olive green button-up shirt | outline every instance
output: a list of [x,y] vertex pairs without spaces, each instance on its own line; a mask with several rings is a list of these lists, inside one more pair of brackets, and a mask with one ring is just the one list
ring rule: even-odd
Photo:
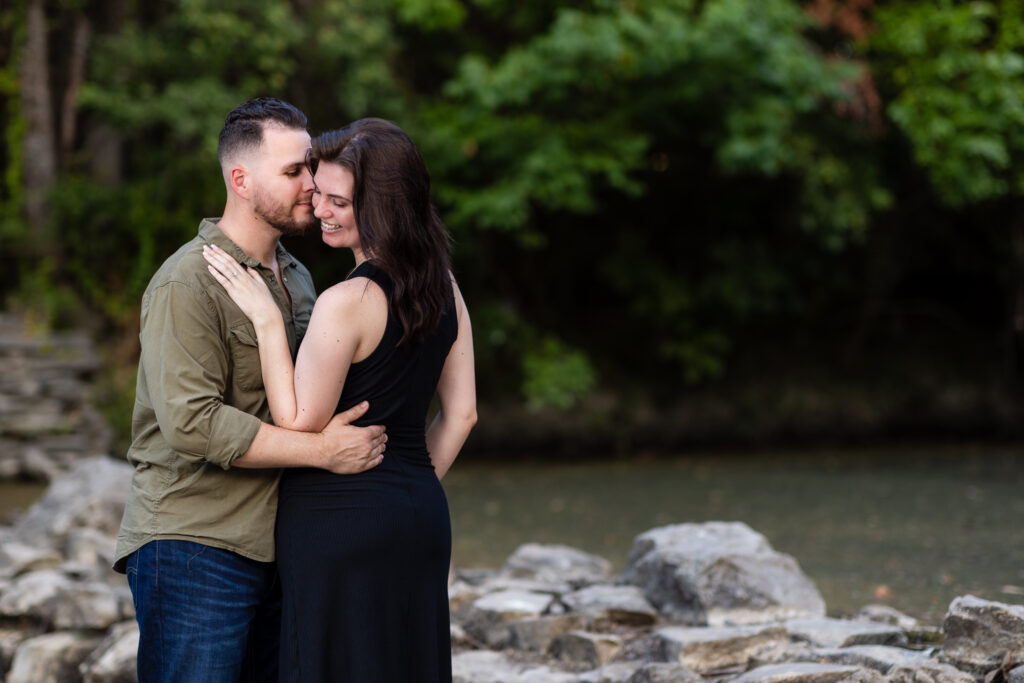
[[[142,299],[140,336],[141,353],[132,423],[132,442],[126,458],[135,468],[115,552],[115,569],[124,572],[126,557],[151,539],[181,539],[228,550],[259,561],[274,560],[273,538],[280,470],[231,468],[232,461],[247,452],[263,421],[270,421],[254,327],[210,274],[202,254],[204,244],[216,244],[241,263],[258,270],[270,286],[283,316],[293,357],[306,330],[316,296],[309,271],[278,245],[277,258],[283,283],[276,283],[272,270],[249,257],[218,228],[215,219],[203,219],[197,236],[168,258],[150,281]],[[291,304],[279,287],[287,288]]]

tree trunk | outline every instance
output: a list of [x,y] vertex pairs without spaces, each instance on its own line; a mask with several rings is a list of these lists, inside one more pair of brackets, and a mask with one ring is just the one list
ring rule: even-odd
[[23,153],[25,212],[29,224],[29,234],[39,235],[38,246],[46,253],[55,254],[55,241],[42,238],[42,229],[48,217],[47,197],[57,178],[57,165],[53,106],[49,84],[47,21],[43,0],[30,0],[27,8],[26,25],[26,36],[20,82],[21,110],[26,122],[26,130],[23,140]]
[[78,13],[75,18],[75,26],[68,68],[68,83],[64,93],[61,114],[60,158],[64,169],[69,165],[76,137],[77,112],[78,96],[85,77],[89,48],[92,32],[91,23],[85,13]]

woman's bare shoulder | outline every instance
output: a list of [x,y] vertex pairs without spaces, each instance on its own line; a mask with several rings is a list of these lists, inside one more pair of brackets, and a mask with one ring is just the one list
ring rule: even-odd
[[323,291],[319,296],[316,302],[316,306],[334,312],[351,311],[363,305],[377,303],[382,301],[386,302],[386,295],[380,286],[371,279],[364,277],[356,277],[339,282]]

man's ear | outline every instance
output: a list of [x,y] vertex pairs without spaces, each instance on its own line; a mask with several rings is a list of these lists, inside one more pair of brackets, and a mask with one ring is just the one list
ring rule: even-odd
[[234,165],[228,171],[228,188],[242,199],[250,200],[251,196],[251,178],[249,172],[244,166],[238,165]]

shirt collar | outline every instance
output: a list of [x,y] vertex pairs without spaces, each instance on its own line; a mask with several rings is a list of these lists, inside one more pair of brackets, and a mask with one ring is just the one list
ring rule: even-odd
[[[218,216],[209,218],[203,218],[200,224],[198,234],[207,242],[219,247],[234,258],[241,264],[257,269],[263,265],[256,259],[248,255],[224,234],[217,224],[220,219]],[[298,264],[293,256],[278,242],[276,249],[279,268],[294,267]]]

